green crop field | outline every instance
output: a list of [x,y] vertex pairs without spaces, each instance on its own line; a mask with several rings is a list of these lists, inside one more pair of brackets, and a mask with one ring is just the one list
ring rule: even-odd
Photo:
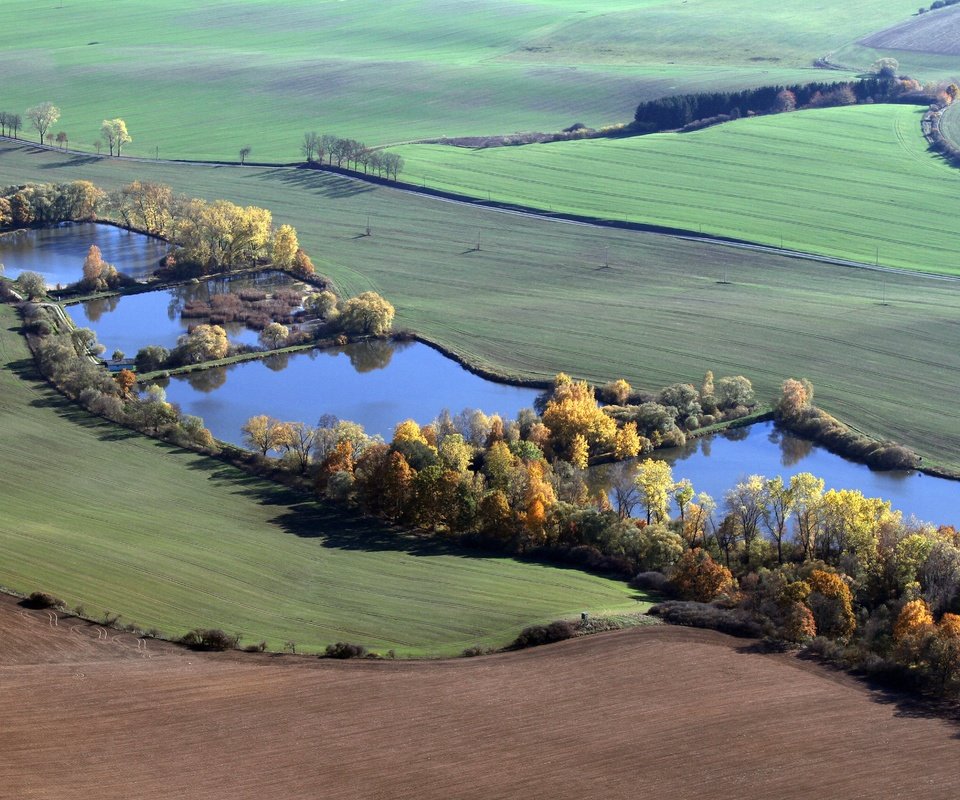
[[242,632],[247,643],[264,639],[276,650],[290,639],[309,652],[341,639],[404,655],[450,655],[472,645],[503,646],[527,624],[578,614],[581,610],[640,611],[645,608],[626,585],[576,571],[480,556],[402,534],[370,521],[341,516],[270,483],[254,479],[219,462],[158,443],[87,415],[38,381],[11,307],[0,308],[0,585],[23,592],[42,589],[84,606],[94,617],[107,608],[127,621],[176,635],[198,625]]
[[960,104],[947,107],[941,116],[940,125],[941,132],[943,136],[952,142],[955,146],[960,147]]
[[406,160],[405,180],[500,201],[610,219],[642,221],[843,258],[931,272],[960,274],[960,241],[950,234],[960,216],[960,173],[928,150],[920,129],[921,110],[915,107],[879,105],[817,110],[742,120],[691,133],[670,133],[616,140],[591,140],[475,150],[437,145],[412,145],[396,149]]
[[593,0],[584,3],[571,0],[405,0],[387,3],[378,0],[240,0],[230,3],[71,0],[65,3],[5,0],[0,31],[0,72],[4,77],[0,109],[17,113],[41,101],[55,102],[64,112],[55,130],[67,132],[71,146],[90,151],[103,118],[124,117],[134,139],[128,154],[188,158],[236,159],[239,148],[251,145],[253,159],[272,163],[296,158],[303,131],[312,129],[380,144],[426,137],[510,133],[520,130],[557,130],[580,120],[593,127],[629,120],[638,101],[678,92],[844,76],[812,68],[815,58],[910,16],[917,4],[908,0],[855,0],[845,3],[803,0],[770,3],[765,0]]
[[[871,434],[914,445],[927,459],[960,467],[960,433],[951,414],[960,364],[960,283],[911,274],[885,274],[650,234],[527,218],[377,187],[310,170],[139,164],[108,159],[78,158],[9,145],[0,147],[0,183],[89,179],[109,189],[135,178],[163,181],[188,194],[262,205],[273,210],[275,221],[293,223],[319,271],[332,277],[345,295],[375,288],[398,306],[397,322],[451,348],[476,365],[514,376],[549,378],[561,370],[600,382],[623,376],[636,385],[654,389],[676,381],[700,381],[705,370],[750,376],[762,398],[771,398],[784,377],[801,374],[815,382],[819,404]],[[949,247],[952,219],[938,232],[937,247]],[[926,223],[920,214],[900,212],[920,226]],[[373,236],[361,236],[369,214]],[[938,163],[929,162],[932,174],[940,174]]]

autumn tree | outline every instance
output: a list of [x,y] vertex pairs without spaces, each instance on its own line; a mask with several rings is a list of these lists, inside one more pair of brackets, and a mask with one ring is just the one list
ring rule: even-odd
[[265,415],[258,415],[250,418],[240,427],[245,445],[259,452],[262,456],[266,456],[269,451],[276,449],[280,446],[279,436],[281,432],[280,428],[281,422]]
[[119,158],[123,146],[133,141],[127,130],[125,120],[118,118],[110,120],[103,120],[101,128],[101,135],[106,140],[111,156],[115,153]]
[[299,248],[296,231],[292,226],[285,224],[279,227],[272,237],[271,256],[274,266],[285,270],[292,267]]
[[617,460],[623,460],[634,458],[639,455],[641,451],[645,449],[644,442],[649,446],[649,440],[642,439],[638,433],[636,422],[628,422],[623,427],[618,429],[616,434],[614,446],[614,455]]
[[123,369],[114,375],[114,379],[118,386],[122,397],[128,397],[132,388],[136,385],[137,379],[135,374],[130,369]]
[[188,334],[181,336],[178,342],[178,349],[188,363],[198,363],[204,361],[220,359],[226,356],[229,350],[229,342],[225,330],[219,325],[200,324],[194,327]]
[[39,133],[40,139],[40,143],[44,144],[45,135],[48,130],[60,117],[60,109],[50,102],[43,102],[26,110],[25,114],[34,129]]
[[277,349],[286,341],[289,336],[289,329],[281,323],[275,322],[271,322],[260,333],[259,338],[263,345],[269,349]]
[[799,380],[791,378],[784,381],[781,387],[781,396],[777,404],[777,411],[780,416],[786,419],[795,419],[805,410],[810,407],[813,401],[813,385],[805,379]]
[[740,481],[725,494],[725,506],[728,512],[737,521],[740,537],[743,541],[748,555],[752,544],[759,534],[760,530],[760,524],[766,511],[766,484],[762,475],[752,475]]
[[56,135],[55,140],[58,145],[60,145],[61,149],[65,150],[68,142],[68,137],[67,133],[63,131],[59,131]]
[[814,616],[817,631],[822,635],[832,638],[848,639],[853,633],[856,627],[856,619],[853,612],[852,595],[848,586],[840,576],[820,570],[813,570],[807,581],[811,589],[807,602]]
[[920,637],[933,629],[934,621],[930,608],[923,599],[915,599],[904,604],[899,613],[893,628],[893,637],[895,642],[899,644],[909,639]]
[[172,189],[165,184],[154,182],[137,180],[123,187],[111,195],[110,199],[112,207],[121,217],[128,226],[141,229],[152,235],[165,236],[173,229],[173,217],[174,199]]
[[646,519],[647,523],[663,521],[667,516],[670,500],[670,494],[674,486],[672,471],[668,463],[648,458],[639,464],[635,478],[639,493],[639,500],[646,512]]
[[345,301],[340,308],[339,323],[342,329],[349,334],[380,336],[386,335],[391,330],[395,313],[394,306],[375,292],[368,291]]
[[735,589],[736,585],[730,570],[714,561],[708,552],[700,548],[694,548],[685,551],[676,564],[670,579],[672,585],[682,598],[699,602],[710,602],[722,594],[730,593]]
[[590,451],[596,453],[609,451],[615,446],[617,423],[598,406],[592,388],[584,381],[573,381],[561,374],[556,378],[554,389],[542,416],[543,422],[551,431],[551,444],[558,455],[570,457],[576,435],[584,436]]
[[766,480],[764,488],[765,501],[763,515],[764,525],[776,544],[778,564],[783,564],[783,543],[786,537],[788,529],[788,522],[793,506],[793,497],[789,486],[785,484],[781,475],[774,478]]
[[270,239],[272,216],[268,210],[252,206],[242,207],[221,199],[210,203],[195,199],[187,202],[177,216],[178,225],[173,235],[186,261],[198,264],[208,270],[214,267],[231,268],[252,262],[264,256]]
[[822,496],[825,483],[823,479],[818,478],[810,473],[800,473],[791,477],[789,486],[793,512],[796,523],[796,534],[802,549],[804,560],[812,559],[820,526],[820,517]]
[[570,451],[570,463],[578,469],[586,469],[589,463],[589,448],[586,437],[582,433],[578,433],[574,436]]
[[311,456],[316,437],[316,429],[302,422],[281,423],[278,429],[278,444],[293,461],[298,470],[301,474],[305,473],[311,461]]

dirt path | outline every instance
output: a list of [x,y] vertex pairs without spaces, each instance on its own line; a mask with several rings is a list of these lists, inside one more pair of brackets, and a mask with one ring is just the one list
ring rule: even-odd
[[856,681],[789,657],[744,653],[744,642],[712,632],[660,627],[600,635],[519,653],[456,661],[347,663],[238,654],[197,655],[157,643],[155,658],[144,658],[127,642],[105,643],[88,630],[70,634],[40,611],[22,615],[8,603],[0,603],[0,796],[14,798],[400,798],[811,798],[956,798],[960,793],[958,728],[873,694]]

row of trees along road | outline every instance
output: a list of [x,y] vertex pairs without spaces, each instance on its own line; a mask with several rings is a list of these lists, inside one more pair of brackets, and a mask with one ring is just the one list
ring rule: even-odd
[[[38,132],[40,144],[47,144],[52,137],[64,150],[69,142],[68,134],[64,131],[48,136],[51,128],[60,118],[61,110],[51,102],[46,101],[26,109],[25,115],[32,128]],[[123,146],[133,141],[122,118],[102,121],[101,132],[102,139],[93,143],[99,155],[105,143],[111,156],[120,156]],[[0,110],[0,134],[16,138],[23,125],[23,116]]]
[[397,154],[368,148],[364,143],[355,140],[336,137],[328,134],[320,135],[314,131],[304,133],[301,151],[308,162],[322,164],[326,157],[328,166],[336,162],[337,167],[350,166],[356,171],[362,166],[365,175],[374,172],[379,176],[391,178],[395,180],[403,168],[403,158]]

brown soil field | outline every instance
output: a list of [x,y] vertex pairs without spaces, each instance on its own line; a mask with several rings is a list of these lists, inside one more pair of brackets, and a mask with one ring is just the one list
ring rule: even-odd
[[840,674],[790,656],[751,653],[749,643],[709,631],[655,626],[587,637],[519,653],[437,662],[335,662],[284,656],[190,653],[170,645],[110,632],[106,640],[95,626],[19,609],[8,599],[0,603],[0,797],[5,798],[342,798],[839,798],[960,797],[958,728]]
[[870,35],[860,40],[859,44],[881,50],[899,50],[940,55],[960,55],[960,6],[954,6],[916,16],[907,21],[882,31]]

